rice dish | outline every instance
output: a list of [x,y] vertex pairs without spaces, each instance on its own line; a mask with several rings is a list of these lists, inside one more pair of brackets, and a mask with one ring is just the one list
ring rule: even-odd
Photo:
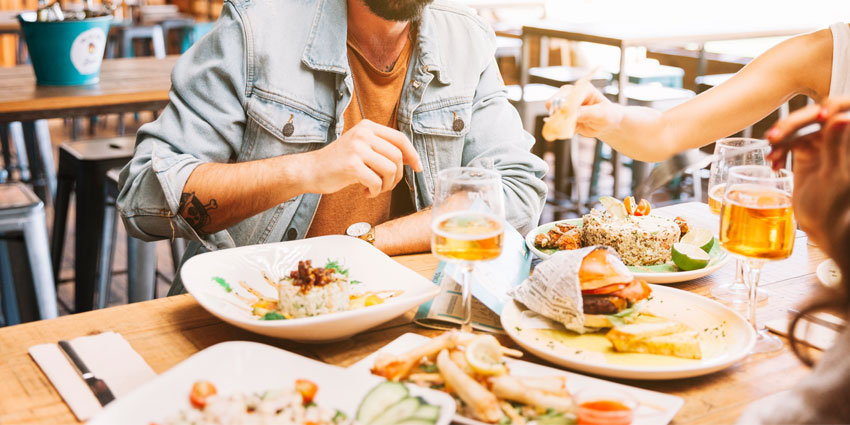
[[582,219],[582,246],[604,245],[614,248],[620,256],[623,262],[629,266],[644,266],[665,263],[671,260],[671,249],[674,243],[679,241],[681,234],[680,226],[673,219],[657,216],[637,216],[629,215],[622,219],[616,219],[609,213],[594,209]]
[[350,283],[348,277],[332,268],[312,268],[310,260],[299,262],[298,268],[292,271],[290,275],[280,281],[279,292],[278,311],[285,316],[293,318],[310,317],[324,314],[349,310],[350,298]]

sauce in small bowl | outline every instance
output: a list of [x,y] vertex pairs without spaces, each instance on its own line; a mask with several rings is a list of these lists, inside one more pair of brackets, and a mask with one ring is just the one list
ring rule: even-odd
[[627,425],[631,424],[634,418],[634,413],[637,409],[638,405],[637,401],[632,397],[626,393],[615,391],[596,391],[582,391],[576,394],[576,400],[578,407],[578,425]]

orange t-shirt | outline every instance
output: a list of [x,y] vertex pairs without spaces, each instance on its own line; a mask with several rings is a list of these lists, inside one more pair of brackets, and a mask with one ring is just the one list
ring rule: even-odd
[[[408,40],[392,69],[387,72],[376,69],[350,39],[347,41],[349,61],[354,82],[352,101],[343,113],[345,132],[365,118],[382,125],[397,129],[397,119],[396,114],[412,52],[412,43]],[[366,222],[374,226],[389,220],[393,197],[409,197],[409,192],[404,184],[397,185],[396,190],[383,193],[374,198],[367,198],[369,192],[362,184],[352,184],[335,193],[323,195],[306,237],[311,237],[334,234],[343,234],[352,223]]]

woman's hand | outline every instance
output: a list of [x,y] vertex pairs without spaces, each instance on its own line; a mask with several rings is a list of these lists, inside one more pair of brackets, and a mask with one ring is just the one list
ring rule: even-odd
[[581,81],[574,85],[563,85],[556,94],[547,101],[546,105],[549,110],[555,98],[566,99],[576,96],[579,100],[578,114],[576,124],[576,132],[587,137],[598,137],[606,131],[619,123],[622,116],[622,108],[617,104],[610,102],[605,95],[593,86],[590,82]]
[[[780,141],[798,129],[815,122],[822,122],[822,129],[814,133],[802,137],[794,141],[792,147],[794,154],[794,181],[793,201],[795,216],[803,230],[820,245],[825,246],[831,231],[838,223],[834,220],[845,217],[850,203],[850,115],[847,111],[850,107],[850,99],[827,99],[820,105],[811,105],[797,111],[775,125],[767,134],[769,140],[773,143]],[[779,150],[771,153],[770,159],[783,164],[787,150]]]

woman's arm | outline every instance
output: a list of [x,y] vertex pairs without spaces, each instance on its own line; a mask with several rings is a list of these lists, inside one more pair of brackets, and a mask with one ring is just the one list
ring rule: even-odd
[[[700,147],[720,138],[733,134],[765,117],[796,94],[805,94],[819,100],[828,95],[832,65],[832,34],[827,29],[786,40],[759,56],[726,82],[664,113],[644,107],[624,107],[609,101],[599,92],[589,87],[576,87],[582,91],[583,105],[579,110],[577,132],[582,135],[600,138],[618,151],[638,160],[659,161],[685,150]],[[562,89],[560,97],[573,88],[568,86]]]

